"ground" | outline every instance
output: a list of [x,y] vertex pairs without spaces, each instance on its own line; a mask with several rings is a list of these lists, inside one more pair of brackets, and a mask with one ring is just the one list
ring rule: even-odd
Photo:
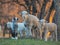
[[20,39],[16,40],[8,39],[0,39],[0,45],[60,45],[60,44],[59,40],[58,42],[54,41],[48,41],[46,42],[42,40],[32,39]]

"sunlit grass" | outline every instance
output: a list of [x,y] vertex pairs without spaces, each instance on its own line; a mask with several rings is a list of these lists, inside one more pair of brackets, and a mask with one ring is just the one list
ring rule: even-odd
[[60,45],[60,44],[59,40],[58,42],[54,41],[48,41],[46,42],[42,40],[40,40],[34,39],[36,40],[32,39],[20,39],[16,40],[8,39],[0,39],[0,45]]

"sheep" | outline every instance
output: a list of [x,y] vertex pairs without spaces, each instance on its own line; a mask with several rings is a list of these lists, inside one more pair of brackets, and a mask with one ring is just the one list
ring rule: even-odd
[[51,38],[51,39],[55,38],[53,37],[54,35],[57,42],[57,25],[54,23],[46,23],[48,22],[44,19],[41,19],[40,22],[42,27],[40,28],[42,28],[42,32],[44,32],[45,33],[44,38],[46,42],[48,40],[47,36],[48,32],[50,32],[52,37]]
[[[38,18],[36,16],[32,15],[25,11],[22,11],[22,16],[24,24],[27,28],[29,30],[29,34],[27,35],[32,36],[32,34],[31,29],[34,27],[32,26],[37,27],[38,30],[41,34],[41,25]],[[41,40],[42,38],[40,33],[40,35]]]

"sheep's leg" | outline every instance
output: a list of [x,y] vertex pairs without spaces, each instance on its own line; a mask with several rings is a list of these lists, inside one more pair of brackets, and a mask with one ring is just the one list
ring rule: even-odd
[[29,37],[29,30],[26,30],[26,37]]
[[40,39],[42,39],[42,31],[40,29]]
[[51,37],[51,41],[53,41],[54,37],[54,32],[50,35]]
[[32,36],[32,32],[31,31],[32,27],[29,27],[29,36]]
[[25,33],[28,38],[29,33],[27,28],[25,28]]
[[35,32],[36,31],[32,30],[32,36],[35,37]]
[[10,39],[11,30],[9,30],[9,37]]
[[23,35],[21,30],[20,33],[20,37],[24,36]]
[[45,34],[44,38],[46,42],[48,39],[47,34],[48,36],[48,31],[46,31]]
[[42,31],[40,23],[38,21],[37,26],[38,29],[40,34],[38,35],[40,35],[39,38],[42,39]]

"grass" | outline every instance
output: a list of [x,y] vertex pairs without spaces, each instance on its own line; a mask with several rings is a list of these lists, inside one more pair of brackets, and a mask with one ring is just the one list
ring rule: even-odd
[[20,39],[16,40],[8,39],[0,39],[0,45],[60,45],[60,44],[59,40],[58,42],[54,41],[48,41],[46,42],[42,40],[40,40],[34,39],[36,40],[32,39]]

